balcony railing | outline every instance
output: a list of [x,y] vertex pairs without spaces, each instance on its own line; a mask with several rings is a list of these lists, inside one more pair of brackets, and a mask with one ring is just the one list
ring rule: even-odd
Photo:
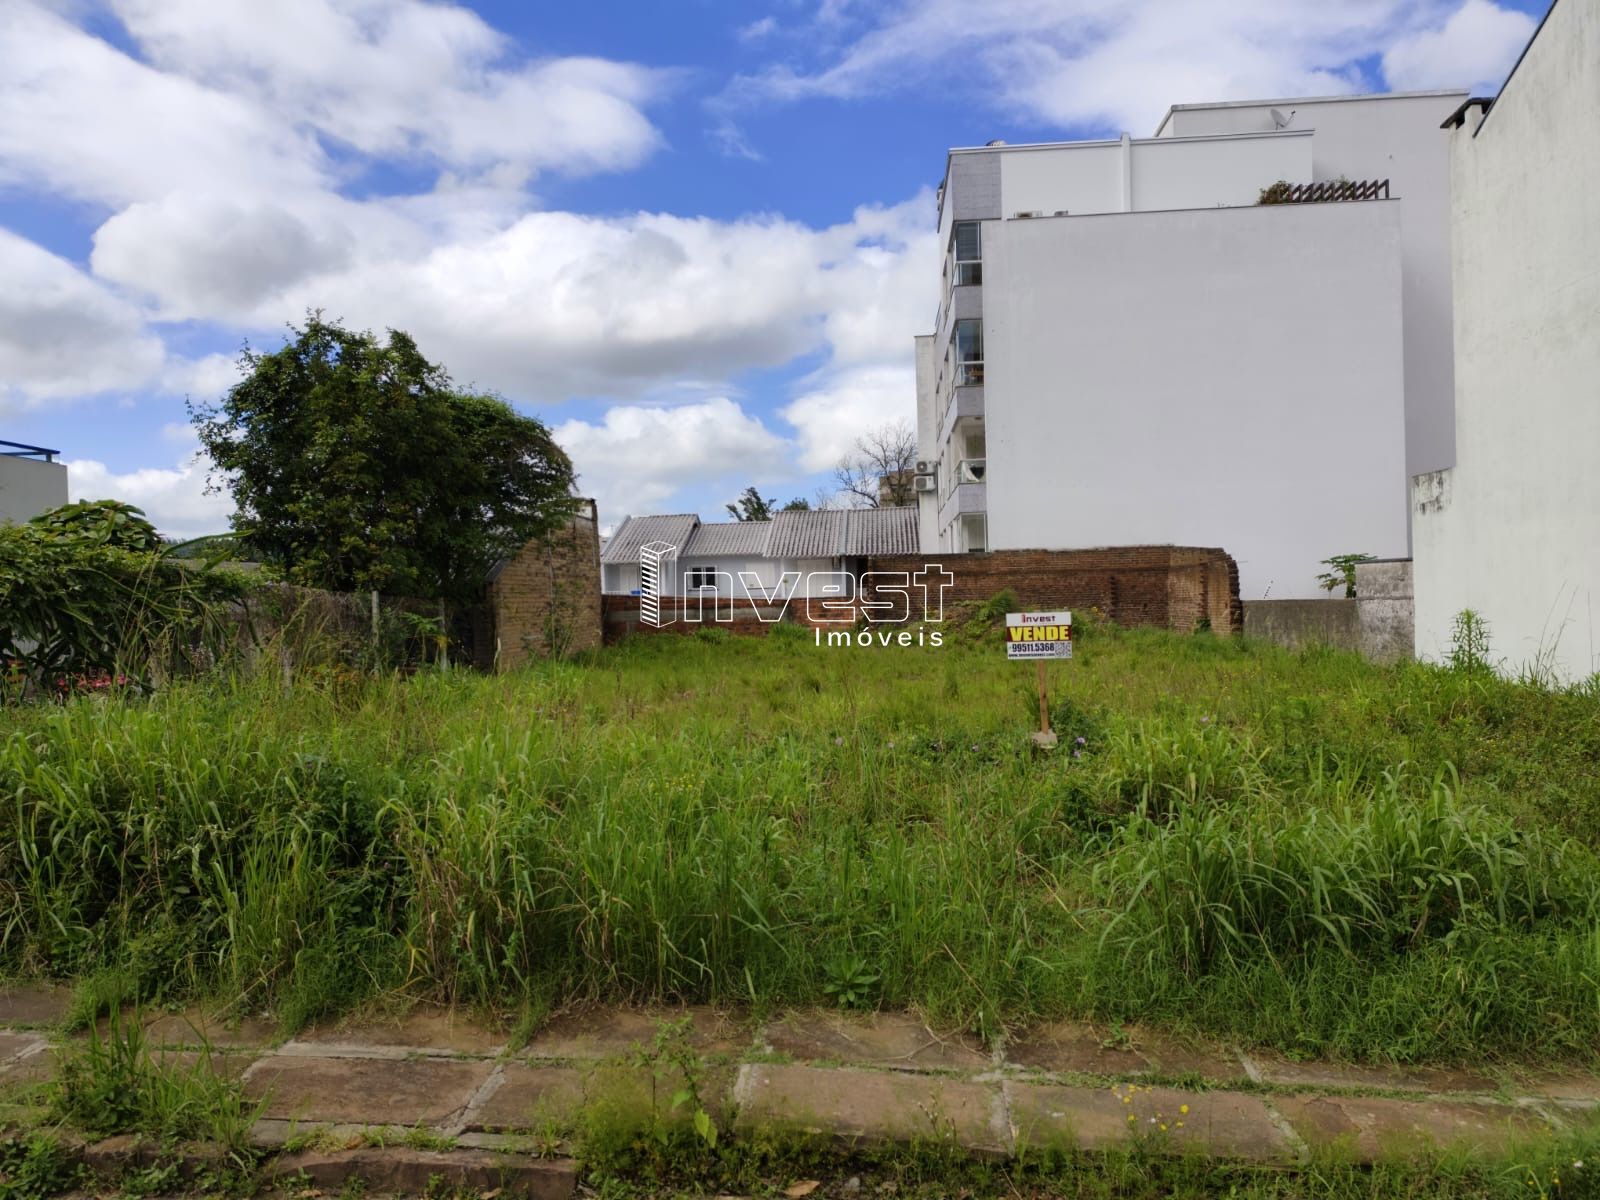
[[981,483],[985,481],[986,471],[986,458],[970,458],[959,460],[956,465],[956,479],[958,483]]
[[980,386],[984,384],[984,363],[980,361],[966,361],[955,364],[955,386]]

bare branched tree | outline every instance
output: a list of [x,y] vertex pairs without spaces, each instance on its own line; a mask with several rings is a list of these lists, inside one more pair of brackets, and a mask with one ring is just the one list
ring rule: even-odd
[[914,504],[915,498],[913,478],[917,451],[916,433],[906,421],[887,424],[858,438],[853,451],[842,457],[835,468],[834,481],[839,493],[852,507],[863,508],[894,507]]

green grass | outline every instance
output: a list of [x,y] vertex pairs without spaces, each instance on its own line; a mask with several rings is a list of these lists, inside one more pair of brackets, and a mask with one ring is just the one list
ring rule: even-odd
[[846,976],[853,1005],[911,1006],[988,1033],[1037,1016],[1157,1021],[1305,1053],[1406,1061],[1592,1057],[1600,1043],[1600,694],[1540,691],[1473,672],[1371,665],[1331,650],[1294,654],[1217,637],[1087,629],[1074,662],[1052,668],[1058,753],[1033,753],[1033,671],[1005,661],[996,635],[953,637],[943,648],[823,649],[802,633],[767,639],[642,638],[591,658],[498,678],[436,673],[372,680],[330,672],[283,690],[281,678],[181,684],[148,701],[93,699],[0,713],[0,972],[79,979],[90,1011],[122,999],[168,1001],[202,993],[277,1014],[291,1027],[387,990],[533,1012],[574,998],[830,1004]]

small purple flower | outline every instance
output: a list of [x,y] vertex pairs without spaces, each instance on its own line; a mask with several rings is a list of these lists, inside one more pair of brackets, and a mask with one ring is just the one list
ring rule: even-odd
[[1072,757],[1076,759],[1082,757],[1082,751],[1079,749],[1074,749],[1072,753]]
[[1075,741],[1078,746],[1082,746],[1086,745],[1086,738],[1082,736],[1078,736]]
[[841,736],[835,738],[835,742],[836,746],[842,746],[844,743],[844,738]]

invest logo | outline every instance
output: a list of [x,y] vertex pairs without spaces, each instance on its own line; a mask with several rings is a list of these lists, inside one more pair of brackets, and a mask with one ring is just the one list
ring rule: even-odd
[[[762,624],[784,621],[793,603],[802,609],[805,621],[816,629],[818,645],[942,644],[942,634],[892,630],[893,626],[914,623],[935,624],[943,622],[946,592],[955,584],[954,576],[940,564],[930,562],[914,572],[787,571],[774,578],[749,570],[730,572],[709,568],[680,569],[674,545],[653,541],[640,548],[640,621],[660,629],[675,624],[734,623],[736,608],[746,608]],[[821,626],[853,626],[863,622],[867,628],[856,632],[829,631],[824,643]]]

